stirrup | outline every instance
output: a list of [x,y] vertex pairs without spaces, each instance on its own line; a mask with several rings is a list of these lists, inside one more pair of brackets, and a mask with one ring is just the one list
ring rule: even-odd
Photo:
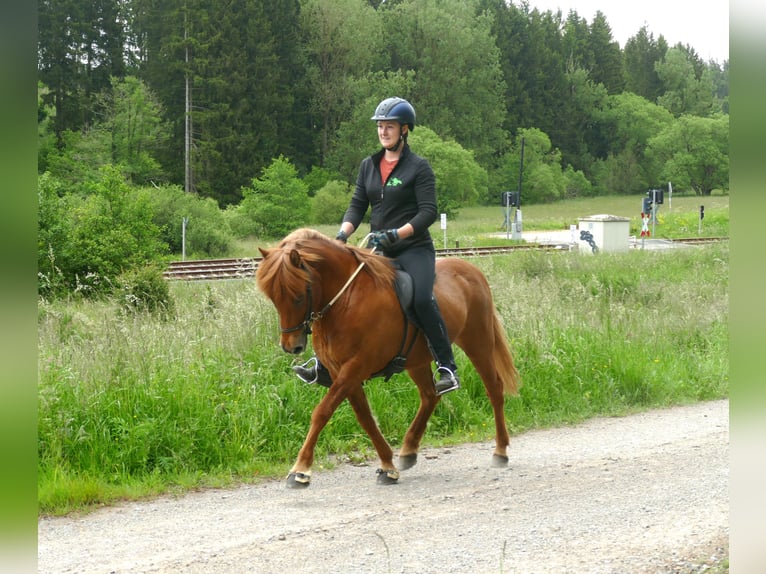
[[[293,365],[292,368],[295,373],[302,382],[309,384],[313,384],[318,382],[318,360],[316,356],[311,356],[305,363],[298,365]],[[313,373],[313,379],[308,376],[309,373]]]
[[439,366],[434,374],[434,383],[436,395],[439,396],[460,388],[460,384],[457,376],[453,370],[444,366]]

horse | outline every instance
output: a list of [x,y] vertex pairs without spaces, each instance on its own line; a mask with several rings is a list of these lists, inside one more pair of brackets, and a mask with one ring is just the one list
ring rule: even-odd
[[[287,478],[288,488],[309,487],[317,437],[344,399],[348,400],[362,429],[369,435],[379,458],[380,466],[376,472],[379,484],[396,484],[400,476],[393,460],[393,451],[376,424],[363,389],[364,382],[381,373],[406,348],[405,369],[418,388],[420,399],[419,409],[406,432],[397,458],[402,471],[414,467],[426,425],[440,399],[435,392],[431,368],[432,357],[425,337],[402,310],[394,285],[397,272],[392,260],[368,250],[334,240],[312,229],[300,228],[286,236],[274,248],[259,248],[262,255],[256,274],[257,287],[273,303],[279,316],[281,349],[295,355],[305,352],[310,333],[315,354],[332,376],[332,385],[313,410],[307,435]],[[462,258],[437,259],[434,294],[443,316],[450,340],[464,351],[481,378],[493,410],[495,425],[495,446],[491,461],[492,466],[503,467],[508,465],[507,447],[510,441],[504,414],[505,395],[518,394],[520,379],[486,278],[476,266]]]

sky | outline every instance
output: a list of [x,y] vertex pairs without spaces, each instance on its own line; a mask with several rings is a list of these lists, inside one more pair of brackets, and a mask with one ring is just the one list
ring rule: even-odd
[[[678,43],[689,44],[703,61],[715,60],[720,64],[729,57],[729,2],[725,0],[710,0],[706,2],[687,0],[630,0],[626,2],[618,0],[528,0],[530,7],[543,11],[560,9],[565,19],[570,10],[575,10],[579,16],[591,24],[597,11],[602,11],[612,31],[612,37],[623,49],[628,39],[636,35],[645,24],[656,41],[661,34],[671,47]],[[519,5],[520,1],[514,0],[514,4]]]

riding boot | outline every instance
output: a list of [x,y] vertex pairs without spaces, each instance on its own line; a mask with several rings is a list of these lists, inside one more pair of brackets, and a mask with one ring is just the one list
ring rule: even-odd
[[296,365],[292,366],[293,370],[302,381],[308,384],[313,384],[315,383],[328,388],[331,386],[332,382],[331,376],[328,370],[320,363],[316,356],[310,358],[307,362],[301,365]]
[[430,316],[425,320],[419,315],[431,351],[437,363],[437,368],[433,378],[437,397],[460,388],[460,384],[457,374],[457,368],[446,328],[435,298],[431,298]]

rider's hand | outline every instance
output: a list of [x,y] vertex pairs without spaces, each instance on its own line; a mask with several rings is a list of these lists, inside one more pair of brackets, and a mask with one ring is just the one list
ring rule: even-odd
[[398,231],[395,228],[383,231],[378,231],[373,233],[371,241],[374,246],[385,251],[391,248],[399,239]]

